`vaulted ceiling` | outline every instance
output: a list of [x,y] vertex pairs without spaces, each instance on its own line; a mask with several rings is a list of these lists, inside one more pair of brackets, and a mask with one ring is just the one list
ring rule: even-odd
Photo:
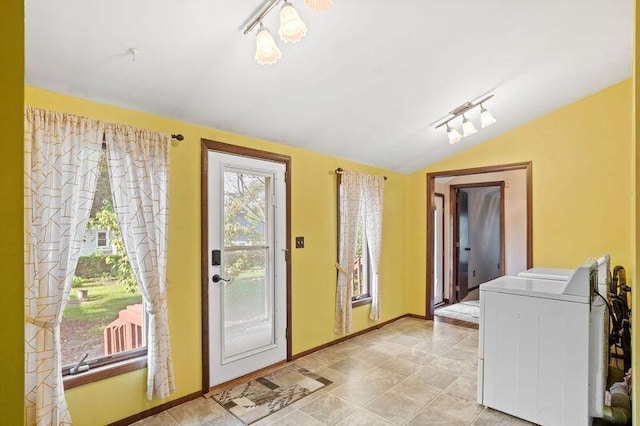
[[[319,13],[308,11],[301,0],[292,0],[309,29],[306,37],[296,45],[277,41],[278,12],[272,12],[265,21],[282,50],[281,61],[268,67],[255,63],[255,33],[243,35],[244,26],[265,1],[259,0],[26,0],[26,83],[38,87],[313,150],[401,172],[411,172],[632,76],[633,0],[454,0],[336,0],[333,9]],[[498,121],[495,125],[450,146],[443,130],[431,125],[458,105],[489,92],[496,96],[486,104]],[[127,51],[131,48],[139,49],[135,62]],[[468,116],[478,123],[477,110]]]

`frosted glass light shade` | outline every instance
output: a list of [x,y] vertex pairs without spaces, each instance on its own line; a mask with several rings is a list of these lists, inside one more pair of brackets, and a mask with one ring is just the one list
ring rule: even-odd
[[464,137],[466,137],[474,134],[477,133],[477,129],[475,127],[472,122],[465,117],[463,116],[464,117],[462,125],[463,127],[463,133]]
[[450,144],[454,144],[458,142],[462,139],[462,135],[459,133],[457,129],[453,128],[451,128],[447,123],[447,134],[449,138],[449,142]]
[[256,53],[255,58],[258,63],[264,65],[270,65],[275,63],[281,58],[281,52],[275,42],[269,30],[261,25],[256,38]]
[[481,127],[484,128],[488,127],[496,123],[496,120],[490,112],[490,111],[486,109],[483,107],[481,107]]
[[311,10],[315,12],[325,11],[333,6],[333,0],[304,0],[307,7]]
[[300,41],[305,36],[307,31],[306,24],[303,22],[298,13],[291,3],[285,0],[280,12],[280,22],[279,35],[282,41],[293,43]]

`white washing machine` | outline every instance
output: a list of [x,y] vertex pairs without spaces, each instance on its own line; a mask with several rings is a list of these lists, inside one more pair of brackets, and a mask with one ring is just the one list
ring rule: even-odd
[[[550,280],[505,276],[480,285],[480,322],[478,396],[478,403],[538,424],[547,425],[589,425],[594,414],[593,409],[597,403],[594,394],[600,393],[590,378],[590,365],[604,365],[604,342],[594,335],[596,329],[602,330],[603,326],[591,328],[590,323],[600,321],[592,309],[593,290],[597,285],[597,263],[591,260],[575,270],[568,281]],[[591,350],[594,345],[598,350]]]

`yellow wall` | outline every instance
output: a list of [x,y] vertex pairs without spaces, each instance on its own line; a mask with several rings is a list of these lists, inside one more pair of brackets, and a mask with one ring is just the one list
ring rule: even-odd
[[[25,104],[166,132],[179,132],[185,135],[185,141],[172,146],[170,178],[170,219],[168,264],[170,324],[177,391],[172,399],[197,391],[201,388],[200,266],[200,137],[285,154],[292,156],[292,237],[305,236],[305,249],[292,249],[292,311],[293,353],[298,353],[338,338],[333,332],[333,317],[335,290],[336,228],[336,194],[334,169],[339,167],[390,176],[385,188],[385,202],[383,238],[383,262],[381,266],[381,322],[405,314],[404,293],[399,290],[405,280],[401,257],[406,246],[403,222],[394,219],[405,215],[406,176],[283,145],[89,101],[38,89],[26,87]],[[144,391],[146,370],[142,370],[67,391],[67,398],[74,421],[79,425],[102,424],[129,416],[165,401],[146,402]],[[354,332],[375,324],[368,320],[368,305],[354,309]]]
[[[627,80],[442,161],[411,175],[407,195],[414,208],[408,208],[406,227],[412,231],[412,235],[425,236],[426,184],[426,173],[431,172],[528,161],[533,161],[533,260],[535,266],[575,267],[586,259],[607,252],[611,254],[613,265],[621,264],[633,273],[633,249],[631,241],[633,197],[631,156],[632,152],[631,117],[631,81]],[[408,244],[406,264],[409,286],[406,290],[407,311],[421,315],[425,313],[426,248],[424,238],[410,238]]]
[[23,423],[23,408],[24,330],[23,253],[23,114],[24,44],[24,13],[22,1],[0,2],[0,61],[3,65],[0,69],[0,91],[2,98],[0,105],[0,128],[2,132],[2,148],[3,164],[0,168],[0,192],[3,205],[0,211],[0,233],[2,240],[0,247],[2,306],[0,311],[0,372],[2,379],[0,386],[0,407],[2,407],[2,423],[16,425]]

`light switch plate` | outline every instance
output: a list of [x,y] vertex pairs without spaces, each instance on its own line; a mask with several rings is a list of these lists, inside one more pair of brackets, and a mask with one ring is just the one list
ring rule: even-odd
[[296,249],[297,248],[304,248],[304,237],[296,237],[295,242]]

